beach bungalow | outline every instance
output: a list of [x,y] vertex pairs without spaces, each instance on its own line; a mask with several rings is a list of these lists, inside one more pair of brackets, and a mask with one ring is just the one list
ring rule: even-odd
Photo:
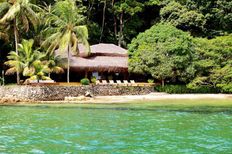
[[79,54],[77,55],[71,55],[70,62],[70,69],[71,73],[70,78],[73,82],[78,81],[82,78],[86,77],[90,78],[93,76],[97,78],[99,80],[116,80],[121,79],[119,80],[127,79],[128,77],[128,57],[127,50],[113,44],[100,43],[95,45],[90,46],[91,52],[90,56],[86,57],[84,56],[84,52],[85,50],[83,46],[84,45],[79,44],[78,46],[79,50]]

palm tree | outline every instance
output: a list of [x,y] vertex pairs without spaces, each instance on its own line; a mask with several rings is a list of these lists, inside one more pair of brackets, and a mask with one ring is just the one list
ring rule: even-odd
[[59,74],[60,73],[64,73],[64,69],[62,69],[66,67],[65,66],[64,64],[66,63],[66,60],[63,58],[61,56],[49,53],[48,53],[45,58],[45,59],[47,62],[48,67],[50,71],[49,72],[48,76],[50,77],[50,74],[53,73]]
[[18,54],[15,53],[17,52],[11,51],[9,54],[8,58],[9,60],[4,63],[10,67],[6,72],[6,75],[13,74],[17,72],[23,73],[23,77],[24,76],[30,77],[29,80],[35,80],[35,78],[38,82],[41,78],[43,80],[50,79],[50,73],[62,73],[63,71],[62,65],[63,59],[58,56],[48,55],[45,53],[40,52],[37,50],[33,50],[34,39],[26,40],[23,39],[21,44],[18,44]]
[[88,56],[90,52],[90,49],[88,41],[87,42],[88,36],[88,30],[86,26],[82,24],[83,20],[83,16],[80,13],[80,9],[78,9],[76,5],[74,0],[66,0],[62,1],[57,1],[54,6],[55,7],[48,7],[48,11],[47,12],[48,18],[47,22],[48,26],[48,31],[50,32],[50,36],[43,42],[42,46],[46,47],[47,45],[48,51],[49,52],[54,52],[55,48],[59,48],[59,51],[63,51],[67,50],[67,58],[68,62],[67,67],[67,81],[69,84],[70,64],[70,55],[71,51],[76,52],[78,51],[78,43],[84,43],[82,44],[86,46],[86,56]]
[[4,63],[10,67],[6,72],[6,75],[13,74],[17,72],[22,73],[23,73],[24,76],[29,76],[27,75],[33,73],[34,70],[33,65],[34,61],[39,60],[45,57],[46,55],[42,53],[37,50],[33,50],[33,48],[34,40],[30,39],[32,40],[22,40],[22,44],[18,44],[18,55],[15,51],[11,51],[7,57],[9,60]]
[[26,74],[24,75],[31,77],[26,80],[27,83],[27,80],[37,80],[37,82],[38,84],[40,80],[51,80],[51,78],[46,75],[50,72],[50,69],[49,69],[47,64],[46,61],[36,60],[32,63],[33,68],[33,72]]
[[[32,10],[36,8],[38,9],[40,8],[33,4],[28,0],[10,0],[0,3],[0,24],[3,25],[8,25],[13,26],[14,31],[15,47],[15,51],[18,56],[18,30],[22,28],[27,32],[29,29],[29,23],[30,23],[34,26],[35,30],[39,20],[38,19],[35,12]],[[17,70],[17,82],[19,85],[20,79],[19,72]]]

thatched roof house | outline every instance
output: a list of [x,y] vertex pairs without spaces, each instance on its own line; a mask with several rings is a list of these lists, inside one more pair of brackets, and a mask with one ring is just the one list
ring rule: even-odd
[[101,43],[94,45],[90,46],[91,50],[91,55],[88,57],[83,57],[81,56],[84,51],[84,47],[81,45],[79,45],[79,52],[80,52],[79,56],[77,55],[72,55],[71,58],[70,65],[70,69],[73,71],[95,72],[113,72],[117,73],[124,72],[128,72],[128,57],[127,50],[113,44],[105,44]]

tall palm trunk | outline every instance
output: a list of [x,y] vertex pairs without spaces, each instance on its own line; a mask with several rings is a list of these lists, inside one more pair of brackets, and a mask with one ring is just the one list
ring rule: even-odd
[[68,49],[67,55],[68,53],[67,57],[68,61],[67,72],[67,83],[69,83],[70,79],[70,55],[71,45],[69,42]]
[[115,15],[114,16],[114,29],[115,39],[118,40],[118,36],[117,25],[117,19]]
[[123,29],[124,25],[123,20],[123,11],[120,16],[120,28],[118,42],[118,46],[121,47],[123,40]]
[[[17,30],[16,21],[16,17],[14,20],[14,30],[15,44],[15,49],[17,56],[18,54],[18,43]],[[18,67],[16,71],[17,77],[17,84],[20,84],[20,77],[19,73],[19,69]]]
[[102,17],[102,23],[101,32],[100,41],[99,44],[102,40],[104,29],[105,23],[105,19],[106,5],[106,0],[104,2],[103,12]]

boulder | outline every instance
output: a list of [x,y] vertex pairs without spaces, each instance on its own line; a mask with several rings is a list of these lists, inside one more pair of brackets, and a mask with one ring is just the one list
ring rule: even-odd
[[85,97],[93,97],[93,94],[91,92],[87,91],[85,93]]

